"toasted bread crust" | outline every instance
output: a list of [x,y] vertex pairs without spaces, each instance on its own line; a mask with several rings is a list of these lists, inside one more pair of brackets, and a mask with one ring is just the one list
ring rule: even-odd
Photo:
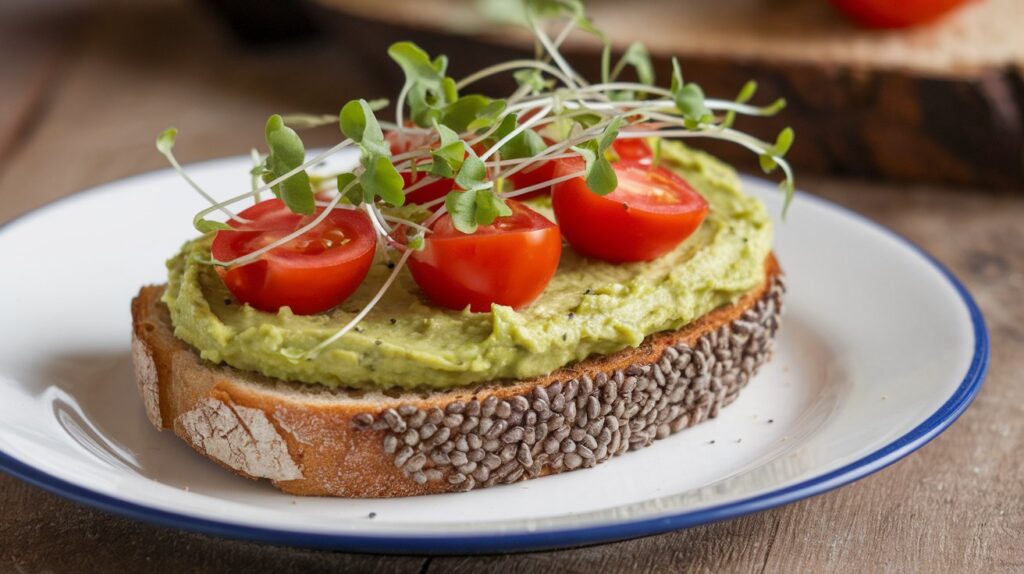
[[150,421],[160,430],[171,430],[202,454],[241,476],[270,479],[276,487],[290,494],[356,497],[392,497],[447,492],[506,483],[593,465],[714,416],[731,401],[769,355],[781,305],[781,271],[773,255],[765,262],[766,281],[734,304],[714,310],[683,329],[651,335],[641,346],[603,357],[594,357],[537,378],[422,393],[366,393],[279,381],[202,360],[192,348],[174,336],[167,308],[160,300],[163,286],[145,286],[132,302],[133,355],[140,392]]

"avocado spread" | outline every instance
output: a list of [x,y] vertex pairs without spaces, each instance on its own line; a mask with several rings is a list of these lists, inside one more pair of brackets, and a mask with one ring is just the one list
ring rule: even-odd
[[678,171],[707,199],[711,210],[700,228],[673,251],[649,263],[613,264],[585,258],[565,246],[557,273],[539,299],[522,311],[496,305],[487,314],[442,309],[425,300],[409,274],[405,271],[370,314],[358,326],[313,359],[298,361],[289,358],[312,348],[346,324],[368,302],[391,271],[383,261],[375,263],[362,287],[340,306],[324,314],[300,317],[284,307],[274,315],[235,302],[213,268],[201,261],[210,259],[210,235],[189,242],[168,262],[169,282],[164,296],[178,337],[195,347],[204,359],[277,378],[315,384],[371,389],[392,387],[447,388],[498,379],[516,379],[542,375],[595,354],[608,354],[639,345],[648,334],[680,328],[762,284],[765,260],[771,248],[771,223],[761,202],[742,193],[734,170],[710,156],[671,142],[662,142],[662,165]]

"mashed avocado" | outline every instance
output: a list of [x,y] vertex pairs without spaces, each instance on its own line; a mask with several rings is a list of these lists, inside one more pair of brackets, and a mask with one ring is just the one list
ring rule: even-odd
[[165,296],[177,336],[198,349],[204,359],[277,378],[325,385],[363,388],[402,387],[446,388],[503,378],[523,378],[541,375],[594,354],[607,354],[638,345],[650,334],[680,327],[759,286],[764,277],[764,261],[771,248],[771,223],[761,202],[741,193],[734,170],[707,155],[667,141],[662,146],[662,164],[675,169],[709,200],[710,214],[702,226],[678,248],[653,262],[619,265],[583,258],[565,246],[558,271],[538,301],[520,311],[497,305],[488,313],[457,312],[433,306],[422,297],[410,275],[405,272],[373,311],[358,326],[313,360],[295,362],[285,357],[311,349],[350,320],[374,294],[390,271],[381,261],[375,264],[360,290],[339,307],[319,316],[297,316],[286,307],[273,315],[234,302],[213,268],[199,262],[209,258],[210,237],[192,240],[168,263],[169,281]]

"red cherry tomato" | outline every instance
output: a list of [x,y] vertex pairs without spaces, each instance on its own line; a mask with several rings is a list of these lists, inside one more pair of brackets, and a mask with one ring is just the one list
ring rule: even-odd
[[479,227],[474,234],[464,234],[454,228],[449,215],[445,214],[432,225],[432,233],[428,234],[422,251],[415,252],[408,261],[410,271],[416,282],[428,297],[440,305],[454,309],[470,308],[473,312],[487,312],[493,303],[521,308],[535,300],[545,288],[555,272],[561,255],[561,238],[557,226],[548,219],[517,201],[508,200],[513,215],[499,218],[491,225]]
[[[425,204],[446,196],[455,186],[454,180],[450,179],[438,179],[410,192],[406,192],[406,203]],[[415,176],[410,172],[401,172],[404,184],[404,189],[408,189],[422,179],[428,176],[424,171],[418,171]],[[432,207],[432,210],[439,209],[440,203]]]
[[[440,142],[432,141],[432,133],[411,133],[390,131],[384,136],[389,144],[393,155],[404,153],[416,149],[436,146]],[[411,192],[406,191],[406,203],[425,204],[444,197],[456,187],[453,179],[438,179]],[[414,175],[410,172],[401,172],[405,190],[409,188],[428,175],[425,171],[419,171]],[[478,155],[487,150],[479,144],[474,146],[474,150]],[[432,210],[438,209],[440,204],[434,206]]]
[[[427,133],[414,133],[392,131],[385,133],[385,139],[389,143],[393,156],[421,148],[436,146],[438,142],[433,141],[433,134]],[[454,181],[450,179],[439,179],[411,192],[406,192],[406,203],[424,204],[446,196],[454,187]],[[401,174],[406,190],[428,175],[423,171],[419,171],[414,175],[410,172],[403,172]]]
[[933,21],[965,2],[965,0],[830,0],[832,4],[861,26],[880,29],[893,28],[905,28]]
[[[367,215],[361,211],[346,209],[335,209],[314,229],[262,255],[253,263],[229,268],[217,267],[218,272],[235,298],[260,310],[274,312],[285,305],[298,314],[312,314],[327,310],[339,304],[353,293],[365,278],[374,257],[376,236]],[[238,214],[249,222],[229,222],[236,229],[218,231],[212,245],[212,255],[216,260],[227,261],[246,255],[292,232],[311,221],[316,216],[305,216],[292,213],[279,198],[260,202]]]
[[[552,206],[563,235],[573,248],[584,255],[612,262],[649,261],[667,253],[695,231],[707,215],[708,207],[706,200],[678,175],[664,168],[652,168],[639,162],[622,160],[612,165],[618,178],[618,188],[611,194],[600,196],[590,191],[582,177],[555,184],[552,193]],[[560,160],[555,176],[579,172],[583,167],[582,158]]]
[[653,151],[645,139],[639,138],[630,138],[626,139],[616,139],[613,143],[612,148],[621,161],[635,161],[647,164],[650,164],[653,156]]
[[[555,162],[551,160],[532,164],[524,169],[509,176],[506,180],[516,189],[522,189],[551,180],[554,176]],[[550,186],[546,186],[535,191],[516,196],[516,199],[521,201],[534,197],[545,195],[550,192]]]
[[[515,189],[521,189],[554,179],[556,167],[556,160],[551,160],[533,165],[508,177],[508,181],[512,184]],[[639,138],[617,139],[612,146],[619,159],[639,162],[649,165],[652,159],[653,153],[650,147],[645,140]],[[550,186],[516,197],[519,201],[548,194],[552,191]],[[548,141],[549,146],[552,141]]]
[[[514,189],[519,190],[539,184],[552,179],[555,166],[554,161],[545,161],[532,164],[506,178],[507,182],[511,184]],[[549,194],[551,186],[547,186],[522,195],[516,196],[516,200],[520,201]],[[526,115],[519,118],[521,122],[525,121],[536,112],[532,110]],[[554,142],[548,138],[543,138],[546,144],[550,146]]]

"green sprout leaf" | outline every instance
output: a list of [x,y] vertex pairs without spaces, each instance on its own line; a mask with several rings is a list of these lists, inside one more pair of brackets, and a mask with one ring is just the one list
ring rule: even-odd
[[[513,159],[531,157],[535,156],[547,149],[547,144],[537,132],[531,129],[522,131],[500,147],[501,156],[506,159]],[[508,114],[503,119],[500,125],[487,140],[489,145],[494,145],[518,127],[518,118],[516,114]]]
[[542,92],[551,88],[555,85],[554,80],[546,79],[539,70],[532,68],[528,69],[518,70],[512,74],[519,86],[528,86],[531,92],[536,93]]
[[793,143],[795,138],[795,133],[793,129],[789,127],[786,127],[780,132],[772,149],[773,155],[777,157],[783,157],[787,154]]
[[490,225],[499,217],[511,215],[512,211],[505,201],[489,189],[470,190],[464,191],[452,191],[446,196],[445,206],[451,217],[454,226],[462,233],[471,234],[475,232],[480,225]]
[[465,234],[472,234],[477,230],[478,226],[476,218],[476,190],[469,190],[465,191],[452,191],[447,194],[445,202],[445,206],[451,217],[452,222],[456,229]]
[[603,40],[607,39],[606,35],[591,22],[586,15],[582,0],[526,0],[525,4],[528,20],[549,19],[564,17],[572,18],[579,29]]
[[586,182],[589,189],[597,195],[606,195],[614,191],[618,184],[616,175],[610,163],[603,153],[598,153],[596,142],[592,140],[574,148],[583,155],[586,163]]
[[674,99],[677,107],[685,119],[687,127],[694,130],[699,124],[709,122],[713,119],[713,115],[709,108],[705,105],[705,97],[703,91],[700,86],[694,83],[690,83],[683,85],[681,89],[673,94]]
[[471,94],[459,98],[445,108],[440,122],[457,132],[463,132],[468,130],[471,124],[478,124],[473,129],[481,127],[488,127],[504,109],[504,101],[498,108],[492,107],[493,100],[478,94]]
[[388,50],[389,55],[402,69],[406,76],[407,80],[423,84],[430,88],[439,90],[446,68],[447,63],[446,59],[431,60],[429,56],[422,48],[411,42],[403,41],[391,45]]
[[507,101],[500,99],[495,100],[491,100],[488,105],[478,111],[475,118],[466,126],[466,131],[475,132],[490,127],[501,118],[507,106]]
[[[276,179],[297,168],[305,162],[305,150],[301,139],[295,131],[286,126],[281,116],[274,114],[268,120],[266,126],[266,141],[270,152],[266,161],[268,172],[264,179]],[[289,209],[297,214],[313,214],[315,207],[314,196],[308,175],[305,171],[300,171],[273,188],[274,193],[278,195]]]
[[597,139],[587,141],[578,146],[572,148],[583,156],[586,164],[586,182],[589,189],[599,195],[606,195],[614,191],[618,184],[617,177],[606,155],[617,137],[621,127],[626,121],[621,117],[615,117]]
[[[757,82],[753,80],[748,80],[741,89],[735,100],[736,104],[744,104],[750,101],[755,94],[758,86]],[[730,127],[734,124],[736,117],[736,112],[733,110],[729,110],[726,115],[721,125],[726,128]]]
[[637,78],[642,84],[649,85],[653,85],[655,81],[655,76],[649,53],[644,45],[638,42],[630,45],[623,54],[611,74],[611,80],[614,81],[625,68],[627,65],[632,67],[636,70]]
[[440,146],[431,152],[432,162],[430,174],[436,176],[446,178],[452,178],[461,167],[466,156],[465,145],[456,132],[446,126],[435,122],[435,128],[438,132],[441,140]]
[[199,218],[195,218],[193,222],[194,227],[200,232],[204,234],[221,230],[231,230],[233,228],[225,223],[217,221]]
[[767,154],[759,154],[759,163],[762,170],[766,175],[774,171],[778,166],[777,162],[775,160],[771,155]]
[[390,156],[390,147],[385,140],[382,130],[373,111],[366,100],[361,99],[348,102],[342,109],[339,115],[339,125],[343,134],[357,143],[366,153],[379,155]]
[[497,195],[490,189],[476,191],[476,220],[479,225],[490,225],[499,217],[512,215],[512,209],[506,204],[504,200]]
[[422,127],[429,127],[433,120],[441,118],[447,106],[458,99],[455,81],[445,75],[447,68],[447,58],[441,55],[432,60],[426,52],[412,42],[397,42],[388,49],[389,56],[403,69],[406,79],[404,88],[407,92],[407,100],[413,122]]
[[365,170],[359,177],[359,181],[364,191],[364,199],[367,203],[371,203],[375,197],[380,197],[389,204],[398,207],[404,204],[405,198],[403,191],[404,183],[401,176],[388,157],[377,156],[365,166]]
[[466,190],[470,190],[479,187],[485,183],[487,178],[487,171],[484,163],[471,148],[466,148],[466,156],[460,169],[455,177],[455,181],[458,186]]
[[177,128],[171,127],[160,133],[156,141],[156,147],[161,154],[168,156],[171,152],[174,146],[178,132]]
[[336,179],[338,192],[352,205],[361,205],[364,199],[364,192],[360,184],[356,175],[352,173],[341,173]]
[[735,100],[738,103],[746,103],[750,101],[755,94],[758,87],[757,81],[752,80],[748,80],[741,89]]
[[784,98],[779,98],[768,106],[762,108],[761,113],[767,116],[775,115],[782,110],[787,106],[787,100]]
[[621,127],[625,124],[625,120],[620,115],[612,120],[598,139],[598,151],[602,154],[609,149],[617,138]]

